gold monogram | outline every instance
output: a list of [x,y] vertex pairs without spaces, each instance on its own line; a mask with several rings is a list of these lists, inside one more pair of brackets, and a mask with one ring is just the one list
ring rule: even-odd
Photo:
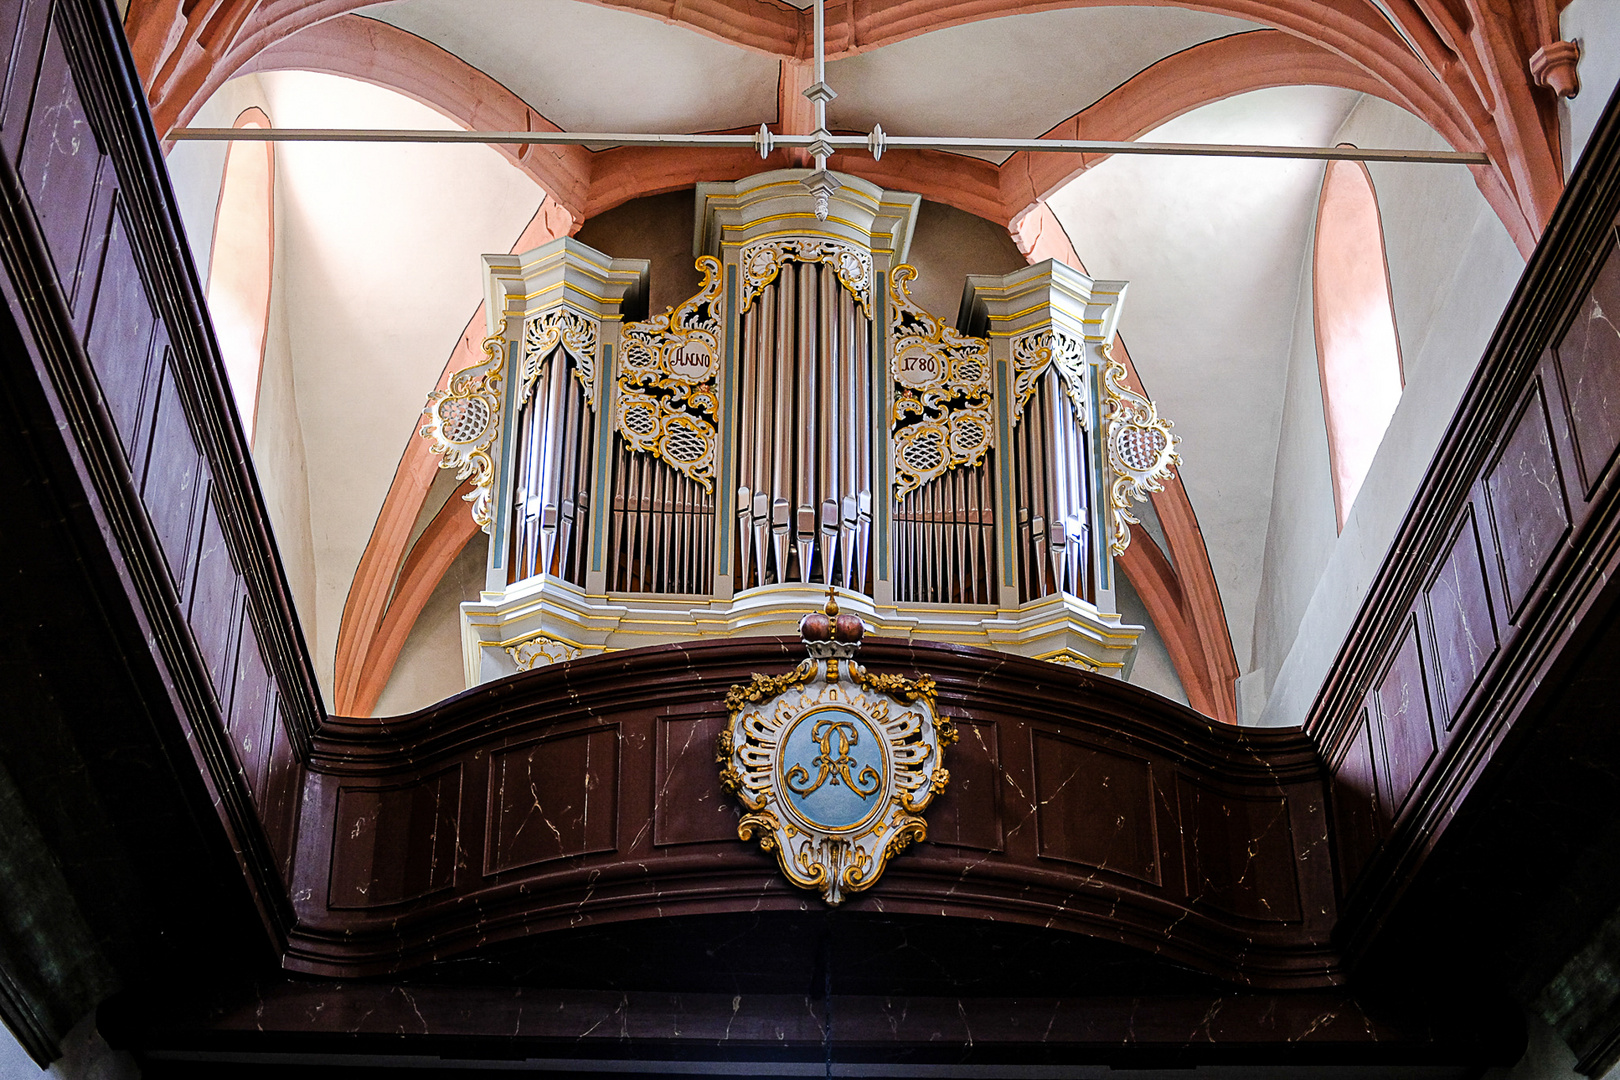
[[[818,789],[830,779],[835,787],[841,782],[864,800],[876,793],[881,785],[881,777],[869,764],[853,779],[849,772],[856,762],[848,751],[860,741],[854,724],[846,720],[825,718],[816,722],[812,730],[812,737],[822,752],[812,760],[812,765],[820,769],[814,783],[809,783],[809,773],[802,763],[796,764],[785,774],[786,785],[797,795],[807,796]],[[836,756],[830,746],[836,738],[838,746]],[[864,791],[860,785],[869,781],[871,786]]]

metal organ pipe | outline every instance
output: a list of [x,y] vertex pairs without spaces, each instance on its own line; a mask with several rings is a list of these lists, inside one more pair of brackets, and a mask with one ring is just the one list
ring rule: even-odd
[[572,359],[560,345],[546,358],[520,410],[514,454],[513,515],[509,580],[514,582],[545,573],[579,584],[582,578],[580,553],[583,537],[582,523],[589,506],[590,463],[593,456],[594,436]]
[[830,268],[817,263],[784,261],[776,280],[763,288],[741,320],[743,370],[739,381],[738,572],[734,584],[738,590],[791,581],[829,583],[864,592],[868,576],[862,522],[868,520],[872,485],[869,442],[873,436],[869,350],[870,321]]
[[1019,543],[1019,577],[1021,602],[1064,591],[1090,601],[1094,594],[1086,575],[1088,528],[1085,440],[1059,374],[1051,368],[1041,375],[1015,432],[1015,487],[1020,516]]

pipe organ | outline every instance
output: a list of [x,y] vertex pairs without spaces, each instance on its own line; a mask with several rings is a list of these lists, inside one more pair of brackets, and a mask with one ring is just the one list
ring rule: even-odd
[[923,309],[909,295],[919,271],[905,263],[920,198],[840,176],[822,217],[800,170],[698,186],[694,252],[704,281],[696,295],[670,310],[645,318],[646,262],[613,258],[566,238],[519,256],[485,256],[490,331],[484,362],[457,374],[429,403],[423,434],[472,487],[472,514],[491,536],[488,580],[480,601],[461,605],[468,686],[514,671],[604,651],[707,636],[792,634],[803,609],[831,585],[875,633],[972,644],[1125,675],[1139,631],[1114,612],[1114,557],[1130,542],[1131,504],[1156,488],[1178,461],[1169,427],[1108,354],[1126,288],[1049,261],[1002,277],[969,277],[955,323]]

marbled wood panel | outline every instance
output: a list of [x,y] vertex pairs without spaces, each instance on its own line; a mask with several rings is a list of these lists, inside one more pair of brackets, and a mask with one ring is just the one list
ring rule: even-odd
[[267,712],[270,703],[270,679],[248,609],[244,603],[240,617],[234,686],[229,694],[228,729],[233,751],[255,798],[262,798],[269,759]]
[[3,0],[0,4],[0,20],[12,36],[8,50],[0,55],[9,58],[3,92],[0,96],[0,145],[9,161],[16,162],[25,134],[45,38],[50,26],[50,3],[45,0]]
[[1424,591],[1436,680],[1437,714],[1444,722],[1444,732],[1449,732],[1484,667],[1496,651],[1499,641],[1472,504],[1468,506],[1437,573],[1432,577]]
[[334,910],[373,908],[419,898],[450,886],[455,878],[462,770],[458,765],[433,774],[414,784],[382,788],[343,785],[337,795],[336,826],[331,850],[327,905]]
[[188,619],[194,639],[202,655],[222,713],[229,715],[234,656],[232,644],[239,617],[237,607],[241,582],[225,539],[217,503],[211,492],[203,498],[203,520],[193,587],[188,603]]
[[1161,885],[1155,807],[1155,786],[1152,764],[1144,760],[1038,730],[1032,739],[1039,855],[1118,873],[1154,885]]
[[562,858],[615,849],[618,845],[619,725],[615,724],[533,740],[492,754],[489,763],[488,822],[484,874],[493,875]]
[[304,770],[294,753],[288,733],[278,690],[273,684],[268,694],[267,715],[270,719],[267,731],[270,747],[260,812],[280,880],[290,893],[293,880],[293,860],[296,853],[297,827]]
[[186,571],[195,542],[197,493],[202,474],[201,456],[192,437],[172,365],[165,361],[155,373],[158,385],[150,446],[143,469],[135,470],[142,486],[142,498],[177,592],[187,595]]
[[1383,752],[1384,793],[1390,818],[1398,817],[1408,797],[1436,753],[1437,741],[1434,733],[1416,620],[1409,618],[1393,657],[1372,695]]
[[18,164],[18,173],[31,201],[65,295],[72,301],[77,289],[81,256],[103,159],[68,62],[58,25],[52,24],[47,37],[33,104]]
[[1620,322],[1620,254],[1611,238],[1590,293],[1584,298],[1554,351],[1565,398],[1584,494],[1590,496],[1620,443]]
[[1347,895],[1375,850],[1383,832],[1384,816],[1378,790],[1377,750],[1373,744],[1373,727],[1369,722],[1368,709],[1363,707],[1340,758],[1332,767],[1330,793],[1338,866],[1339,896]]
[[733,800],[727,799],[719,784],[715,741],[728,720],[724,712],[709,706],[695,715],[664,716],[657,719],[657,775],[653,814],[653,842],[656,847],[735,839],[739,813]]
[[1297,922],[1303,917],[1290,803],[1288,795],[1260,796],[1233,793],[1178,775],[1176,785],[1183,824],[1182,837],[1186,869],[1186,894],[1194,905],[1208,905],[1232,915],[1255,920]]
[[1001,765],[997,724],[956,714],[953,719],[959,733],[959,741],[945,753],[945,764],[951,778],[946,790],[931,806],[927,816],[929,841],[941,845],[996,853],[1003,849],[1001,786]]
[[101,388],[103,398],[119,432],[126,455],[134,455],[150,363],[153,333],[156,322],[150,295],[137,263],[122,211],[114,209],[100,277],[96,287],[86,348]]
[[[13,97],[12,88],[18,85],[15,52],[21,30],[21,21],[27,5],[21,0],[0,0],[0,57],[6,58],[4,69],[0,74],[0,116],[3,116],[7,101]],[[25,84],[19,88],[25,93],[29,87]]]
[[1499,561],[1506,588],[1510,619],[1516,621],[1530,592],[1553,553],[1569,531],[1570,517],[1540,382],[1537,378],[1520,406],[1503,450],[1486,472],[1486,487]]

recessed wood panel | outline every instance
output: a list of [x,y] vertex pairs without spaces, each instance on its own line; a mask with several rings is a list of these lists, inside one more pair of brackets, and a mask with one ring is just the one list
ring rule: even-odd
[[222,708],[229,710],[233,654],[231,648],[238,619],[237,603],[240,590],[240,580],[227,544],[215,499],[205,496],[203,500],[204,514],[197,556],[195,582],[188,610],[188,621]]
[[1565,395],[1584,490],[1588,495],[1601,478],[1620,443],[1620,256],[1611,240],[1596,281],[1554,351]]
[[327,905],[334,909],[370,908],[415,899],[450,886],[454,879],[462,770],[459,765],[406,785],[378,788],[343,786],[338,796]]
[[80,257],[103,157],[88,119],[64,51],[59,27],[53,24],[47,38],[35,96],[18,164],[19,177],[28,193],[63,290],[70,300],[74,295],[79,272]]
[[489,822],[484,872],[494,874],[562,858],[617,849],[618,755],[618,727],[614,726],[553,736],[495,753],[490,761]]
[[1569,516],[1542,393],[1538,382],[1520,409],[1503,450],[1487,474],[1486,483],[1495,538],[1508,599],[1510,617],[1516,619],[1534,584],[1568,529]]
[[1336,844],[1339,858],[1339,877],[1341,893],[1347,893],[1376,847],[1381,834],[1381,819],[1375,752],[1367,708],[1363,708],[1347,741],[1346,750],[1332,771],[1331,795]]
[[727,722],[726,714],[718,713],[692,717],[663,717],[657,721],[657,787],[654,800],[654,845],[663,846],[737,839],[738,814],[734,801],[726,797],[719,784],[719,766],[716,762],[716,740]]
[[1147,761],[1042,732],[1034,733],[1033,746],[1039,855],[1109,870],[1157,885],[1160,879],[1152,765]]
[[1398,816],[1407,798],[1434,756],[1437,746],[1430,715],[1427,690],[1415,620],[1409,619],[1393,658],[1374,692],[1383,752],[1385,791],[1392,816]]
[[128,455],[136,446],[143,391],[150,363],[154,315],[147,288],[138,267],[123,216],[115,210],[112,218],[102,272],[97,284],[86,346],[106,403]]
[[177,589],[184,595],[185,572],[193,542],[194,516],[201,462],[172,369],[166,362],[161,368],[151,442],[142,485],[142,499]]
[[1003,838],[1000,784],[1001,769],[997,725],[993,722],[953,716],[959,735],[959,741],[945,752],[945,764],[951,778],[945,790],[930,806],[927,816],[928,841],[949,846],[986,851],[1001,851]]
[[1473,511],[1469,506],[1438,572],[1425,590],[1438,686],[1437,709],[1449,729],[1484,667],[1497,650],[1498,638]]
[[1302,914],[1288,797],[1239,795],[1213,788],[1178,776],[1178,795],[1183,821],[1183,842],[1189,902],[1208,905],[1232,915],[1256,920],[1296,922]]
[[233,750],[252,791],[257,795],[262,792],[269,753],[266,711],[272,683],[245,603],[241,610],[233,688],[229,696],[228,729]]

